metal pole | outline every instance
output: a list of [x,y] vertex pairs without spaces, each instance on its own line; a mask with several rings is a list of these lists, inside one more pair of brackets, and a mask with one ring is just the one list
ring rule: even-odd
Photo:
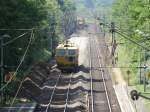
[[146,50],[144,50],[144,92],[146,92]]
[[140,72],[140,83],[141,85],[142,81],[141,77],[142,79],[141,74],[141,51],[140,54],[140,59],[139,60],[140,64],[139,62],[140,68],[139,66]]
[[103,24],[104,32],[104,38],[106,34],[105,27],[106,19],[105,21],[106,18],[104,13],[104,18],[103,16],[104,20],[104,26]]
[[130,78],[128,73],[128,87],[130,84],[129,78]]
[[114,67],[115,65],[115,48],[116,50],[115,46],[116,47],[115,43],[116,45],[115,34],[115,23],[113,22],[111,22],[111,26],[112,40],[112,63]]
[[[1,73],[0,78],[1,76],[0,83],[0,89],[3,85],[4,81],[4,60],[3,59],[4,53],[3,40],[4,42],[3,38],[4,39],[2,35],[0,39],[1,41]],[[3,100],[3,89],[1,92],[1,100]]]
[[127,71],[128,79],[128,86],[130,86],[130,70]]

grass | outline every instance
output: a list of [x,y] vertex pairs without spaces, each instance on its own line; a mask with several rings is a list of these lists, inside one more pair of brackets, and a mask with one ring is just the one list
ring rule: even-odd
[[[144,91],[144,86],[142,85],[136,85],[136,89],[140,92],[143,93],[141,94],[147,97],[150,97],[150,89],[147,88],[145,94]],[[150,100],[144,99],[144,103],[147,110],[148,111],[150,111]]]
[[[144,92],[144,86],[142,83],[141,86],[138,82],[139,78],[138,80],[137,71],[137,69],[135,68],[123,68],[125,69],[121,69],[123,76],[126,82],[127,82],[128,78],[127,72],[125,71],[129,70],[131,71],[130,78],[130,85],[136,86],[134,87],[138,90],[137,91],[141,92],[144,96],[150,97],[150,92],[150,88],[146,88],[147,91],[145,92],[149,92],[149,94],[142,93]],[[117,52],[119,53],[118,56],[118,60],[119,60],[117,64],[117,66],[137,66],[137,65],[136,61],[134,64],[132,61],[131,56],[132,58],[132,53],[128,54],[126,51],[125,46],[120,46],[119,48],[118,46]],[[149,110],[150,112],[150,101],[146,99],[144,99],[145,106],[148,112]]]
[[148,111],[150,111],[150,101],[149,100],[145,100],[145,105]]

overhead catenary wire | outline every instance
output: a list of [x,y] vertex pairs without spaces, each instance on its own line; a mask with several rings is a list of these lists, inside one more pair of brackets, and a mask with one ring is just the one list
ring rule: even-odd
[[[0,90],[2,90],[6,87],[7,87],[10,82],[11,84],[11,82],[17,74],[18,71],[24,60],[26,55],[31,43],[33,38],[34,38],[33,30],[43,30],[46,28],[42,29],[0,29],[0,31],[29,31],[29,32],[32,31],[31,34],[30,40],[25,52],[22,58],[21,59],[21,60],[16,70],[12,76],[7,83],[0,88]],[[13,39],[3,44],[2,46],[7,46],[7,45],[12,43],[18,39],[28,34],[29,33],[27,32],[25,33],[24,33]],[[20,84],[19,89],[18,89],[16,94],[11,104],[11,106],[12,106],[17,96],[19,91],[21,88],[23,81],[23,79]],[[55,27],[54,30],[51,32],[54,33],[55,31]],[[72,17],[71,20],[73,19]],[[67,23],[68,25],[68,22]]]
[[115,30],[116,34],[117,33],[126,39],[139,46],[148,51],[150,51],[150,49],[146,47],[143,45],[142,45],[139,43],[135,41],[130,38],[128,37],[130,36],[128,36],[122,32],[116,29]]
[[[5,46],[12,43],[18,39],[28,34],[30,32],[25,32],[27,33],[24,33],[9,41],[3,44],[2,46]],[[1,46],[0,45],[0,47],[1,47]]]
[[[130,32],[126,30],[120,28],[119,26],[115,25],[115,30],[117,30],[121,33],[123,34],[122,37],[123,35],[128,36],[129,38],[129,35],[127,33],[133,34],[133,31],[130,31]],[[142,39],[135,43],[142,43],[146,41],[146,40],[150,40],[150,37],[144,38],[143,36]],[[108,26],[110,26],[110,24],[106,23],[108,24],[99,23],[102,24],[108,27],[108,28],[112,28]],[[131,38],[131,40],[132,40],[132,39]],[[134,41],[134,40],[133,39],[133,41]]]
[[[32,31],[31,34],[30,40],[25,52],[22,58],[21,59],[21,60],[15,72],[10,79],[6,84],[1,87],[3,88],[0,88],[0,90],[2,90],[6,87],[8,86],[8,85],[13,79],[16,75],[25,58],[26,55],[32,41],[32,38],[34,38],[33,29],[0,29],[0,30],[4,31],[6,30],[10,30],[14,31],[12,30],[22,31],[27,30],[28,31]],[[26,35],[27,34],[29,33],[27,32],[25,33],[24,33],[21,35],[3,44],[3,46],[5,46],[12,43],[16,40]],[[22,85],[23,81],[24,80],[22,80],[18,90],[17,91],[17,92],[11,104],[11,106],[12,106],[15,100]],[[51,32],[54,33],[54,30]]]
[[[10,107],[12,107],[16,99],[16,97],[17,97],[20,90],[24,81],[24,78],[23,78],[16,93],[10,105]],[[34,34],[32,30],[29,42],[27,47],[25,53],[27,53],[31,44],[33,37],[34,39]],[[10,110],[9,108],[8,112],[12,111]]]
[[60,73],[56,81],[56,83],[53,89],[49,102],[45,111],[46,112],[48,112],[48,110],[51,106],[51,105],[55,91],[56,91],[56,87],[57,87],[62,74]]
[[[125,30],[121,28],[117,25],[115,23],[115,27],[122,32],[127,33],[133,33],[137,32],[138,28],[137,30],[133,30],[131,28],[129,32],[129,28],[128,30]],[[147,37],[149,37],[148,35]],[[144,32],[143,31],[143,33],[144,33]]]
[[[134,31],[132,29],[132,32],[130,28],[130,31],[126,29],[126,30],[121,28],[117,25],[115,23],[115,27],[122,32],[127,33],[133,33]],[[99,20],[103,20],[101,23],[100,21],[100,25],[104,25],[108,27],[109,28],[111,28],[109,23],[107,22],[108,23],[104,22],[105,21],[103,19],[99,19]],[[148,39],[149,39],[149,38],[148,37]]]
[[[14,30],[21,31],[19,30],[23,31],[26,30],[28,31],[18,36],[7,42],[0,46],[0,47],[4,46],[8,46],[7,45],[12,43],[18,39],[23,37],[32,31],[30,30],[32,29],[0,29],[1,30]],[[45,27],[43,28],[34,28],[31,30],[42,31],[44,30],[49,27]]]
[[12,29],[7,29],[1,28],[0,31],[27,31],[38,30],[36,31],[45,30],[43,29],[47,28],[47,26],[42,28],[41,27],[31,28],[27,29],[21,28],[23,29],[14,29],[16,28]]
[[8,86],[9,82],[10,84],[12,80],[13,80],[17,73],[22,64],[23,63],[27,53],[31,44],[33,36],[33,29],[30,36],[30,39],[25,51],[22,57],[20,62],[12,76],[5,85],[2,86],[0,90],[1,91]]
[[[131,37],[127,34],[123,32],[118,29],[115,28],[115,30],[114,28],[115,32],[122,36],[124,38],[130,41],[136,45],[137,45],[144,49],[148,51],[150,51],[150,49],[146,47],[143,45],[142,45],[139,43],[128,37]],[[102,25],[104,25],[108,27],[108,28],[112,28],[110,26],[110,24],[106,24],[102,23]]]
[[[143,37],[145,36],[143,36],[139,36],[142,37],[139,41],[141,43],[147,40],[150,40],[150,37],[148,36]],[[119,30],[121,32],[125,34],[125,35],[129,35],[126,33],[129,31],[127,31],[120,29],[119,29],[120,28],[115,25],[116,26]],[[134,32],[135,33],[137,31],[131,31],[131,32],[128,32],[134,34],[132,33]]]
[[16,99],[16,97],[17,97],[20,90],[24,81],[24,79],[23,79],[20,84],[18,89],[10,105],[10,107],[8,111],[9,112],[11,112],[11,108],[13,105]]
[[33,29],[34,28],[30,29],[2,29],[4,28],[0,29],[0,31],[32,31]]

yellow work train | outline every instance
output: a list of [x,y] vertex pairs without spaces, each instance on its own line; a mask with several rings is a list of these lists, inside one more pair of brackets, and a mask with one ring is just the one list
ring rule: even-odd
[[78,58],[79,52],[78,47],[74,44],[70,42],[66,41],[65,43],[61,44],[58,45],[56,49],[56,54],[55,56],[58,68],[60,68],[62,70],[76,70],[78,66]]

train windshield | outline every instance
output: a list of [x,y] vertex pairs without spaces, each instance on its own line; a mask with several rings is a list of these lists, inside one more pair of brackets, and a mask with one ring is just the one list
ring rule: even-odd
[[57,50],[56,53],[57,56],[64,56],[66,54],[64,49],[60,49],[62,50]]
[[68,50],[68,55],[75,55],[76,54],[76,50]]

